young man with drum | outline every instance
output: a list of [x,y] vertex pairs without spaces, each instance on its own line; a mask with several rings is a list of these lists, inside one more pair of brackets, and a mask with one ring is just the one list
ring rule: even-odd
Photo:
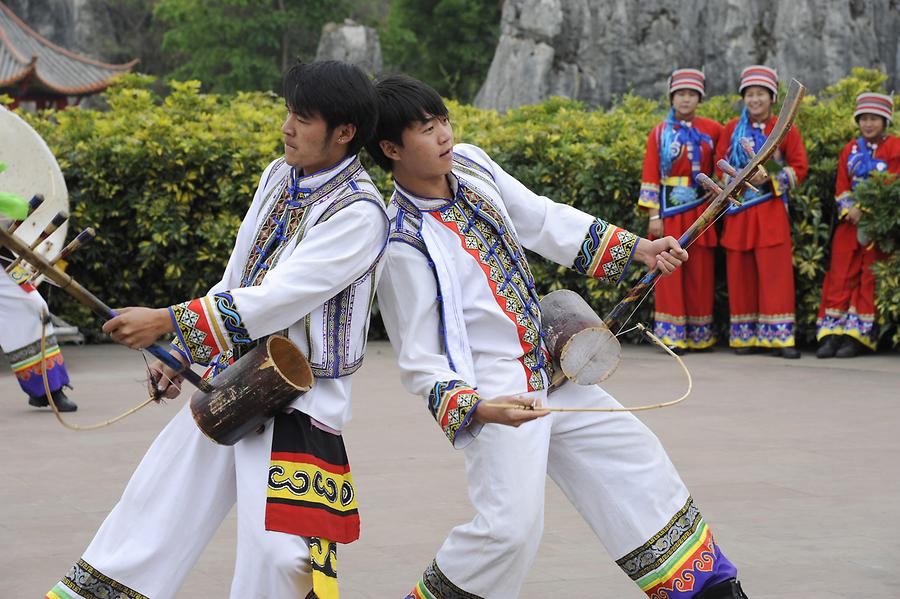
[[[408,390],[425,398],[432,414],[455,448],[464,448],[470,498],[477,514],[471,522],[454,528],[407,599],[511,599],[517,596],[535,555],[542,534],[545,478],[548,472],[574,504],[624,571],[649,595],[659,597],[743,598],[734,565],[724,556],[657,438],[629,412],[570,412],[549,414],[539,407],[614,408],[622,407],[599,387],[565,383],[549,396],[550,364],[543,338],[540,304],[524,248],[590,276],[617,283],[633,259],[671,274],[688,256],[672,237],[649,241],[568,206],[534,194],[473,145],[454,145],[447,107],[433,88],[406,76],[391,76],[377,83],[380,121],[368,149],[380,166],[392,172],[396,186],[389,209],[391,233],[384,275],[378,289],[380,308]],[[498,403],[530,404],[534,411],[494,407]]]
[[[382,198],[356,156],[375,127],[376,101],[372,83],[359,68],[335,61],[293,66],[284,77],[287,117],[281,128],[285,154],[265,168],[253,201],[242,223],[222,280],[204,297],[160,309],[127,308],[103,327],[116,340],[134,348],[146,347],[163,334],[174,332],[182,361],[209,365],[213,377],[267,336],[284,330],[308,358],[316,379],[312,389],[258,431],[250,433],[231,447],[216,445],[201,434],[186,405],[152,444],[124,493],[81,558],[47,597],[53,599],[112,597],[173,598],[199,554],[233,504],[237,504],[238,531],[237,556],[231,590],[231,598],[337,597],[335,543],[356,540],[359,529],[357,506],[340,431],[350,418],[351,375],[362,363],[372,293],[380,273],[379,263],[387,242],[388,223]],[[157,362],[151,371],[166,397],[177,396],[180,376]]]

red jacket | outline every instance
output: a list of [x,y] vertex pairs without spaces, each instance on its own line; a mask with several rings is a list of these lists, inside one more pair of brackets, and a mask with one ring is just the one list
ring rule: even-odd
[[[801,135],[796,125],[792,125],[784,141],[776,151],[773,159],[784,167],[779,171],[769,173],[775,193],[772,199],[752,206],[736,214],[729,214],[726,218],[720,245],[730,250],[745,251],[760,247],[769,247],[791,242],[790,226],[785,205],[782,200],[784,195],[803,181],[808,174],[808,162]],[[716,149],[716,160],[727,158],[731,148],[731,136],[739,121],[736,117],[726,125]],[[777,121],[777,116],[771,116],[766,122],[762,132],[769,135]],[[717,168],[715,173],[722,178],[722,172]]]
[[[854,204],[852,192],[855,176],[849,171],[848,162],[850,158],[858,149],[858,138],[847,143],[842,150],[838,161],[835,194],[835,199],[838,205],[839,217],[843,218]],[[888,136],[877,146],[873,157],[886,163],[886,172],[900,174],[900,138],[893,136]]]

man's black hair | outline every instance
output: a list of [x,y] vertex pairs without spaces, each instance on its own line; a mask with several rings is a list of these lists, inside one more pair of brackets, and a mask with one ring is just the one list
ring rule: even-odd
[[329,134],[340,125],[351,124],[356,127],[356,134],[347,147],[348,155],[357,154],[373,134],[377,120],[377,100],[374,87],[368,76],[358,66],[338,61],[320,61],[311,63],[299,63],[290,68],[283,76],[283,94],[289,110],[304,118],[313,118],[319,115],[326,123]]
[[402,134],[405,129],[416,123],[422,124],[434,117],[448,117],[449,112],[440,95],[430,86],[409,76],[397,74],[381,78],[375,84],[378,106],[378,122],[374,133],[366,147],[369,153],[377,164],[386,171],[392,171],[393,163],[382,151],[379,144],[381,140],[390,141],[402,147]]

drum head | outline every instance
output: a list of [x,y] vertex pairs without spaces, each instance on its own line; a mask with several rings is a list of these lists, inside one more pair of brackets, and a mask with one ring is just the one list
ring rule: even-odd
[[[43,194],[44,203],[20,225],[13,235],[28,244],[35,240],[59,211],[68,211],[69,206],[67,189],[63,175],[54,156],[40,135],[18,115],[4,107],[0,107],[0,161],[6,163],[8,169],[0,175],[0,191],[14,193],[28,200],[36,194]],[[36,252],[49,259],[64,247],[68,223],[61,226],[44,242],[36,248]]]
[[560,359],[560,367],[567,378],[580,385],[589,385],[598,384],[610,376],[616,370],[621,358],[621,347],[619,342],[606,325],[600,325],[586,328],[572,336],[562,349]]

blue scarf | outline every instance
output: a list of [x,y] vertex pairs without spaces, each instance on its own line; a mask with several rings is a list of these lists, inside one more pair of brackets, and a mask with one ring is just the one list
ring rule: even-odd
[[740,143],[741,138],[750,138],[753,142],[754,150],[758,151],[762,147],[766,140],[767,136],[758,127],[753,127],[750,121],[748,109],[745,106],[742,111],[740,119],[731,136],[729,149],[728,161],[735,169],[740,170],[748,164],[750,159],[749,155],[745,152]]
[[[694,148],[694,158],[692,162],[692,181],[699,171],[700,165],[701,144],[706,143],[712,148],[712,140],[710,136],[703,133],[694,127],[684,125],[675,118],[675,109],[671,108],[664,123],[659,142],[660,174],[662,178],[668,177],[671,172],[673,158],[678,156],[681,146],[688,144]],[[678,144],[678,148],[673,154],[672,150],[673,144]]]
[[868,178],[871,171],[875,170],[879,170],[879,164],[885,162],[874,157],[874,152],[861,135],[857,140],[856,145],[856,151],[849,156],[847,163],[848,172],[852,177],[852,182],[851,187],[854,188],[862,181]]

